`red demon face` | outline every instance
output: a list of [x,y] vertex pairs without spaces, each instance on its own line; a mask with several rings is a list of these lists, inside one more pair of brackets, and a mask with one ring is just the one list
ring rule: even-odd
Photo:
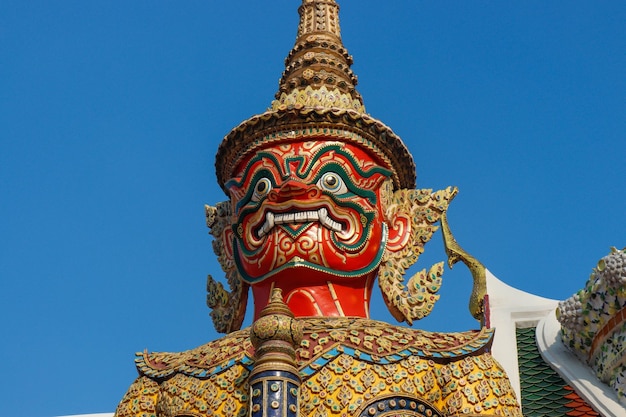
[[277,279],[287,273],[293,277],[307,277],[308,282],[318,274],[326,281],[328,277],[349,278],[366,276],[377,268],[384,252],[387,232],[380,200],[381,185],[390,176],[390,171],[382,167],[364,150],[350,143],[315,141],[298,141],[269,147],[254,153],[239,164],[236,177],[226,183],[234,209],[234,258],[243,280],[253,285],[272,277]]

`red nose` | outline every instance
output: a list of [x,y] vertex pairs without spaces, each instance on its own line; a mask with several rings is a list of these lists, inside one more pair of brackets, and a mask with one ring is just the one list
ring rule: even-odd
[[321,192],[318,187],[314,185],[310,185],[294,180],[288,180],[281,185],[280,188],[272,190],[268,195],[268,199],[270,202],[279,203],[294,200],[306,200],[318,198],[321,196]]

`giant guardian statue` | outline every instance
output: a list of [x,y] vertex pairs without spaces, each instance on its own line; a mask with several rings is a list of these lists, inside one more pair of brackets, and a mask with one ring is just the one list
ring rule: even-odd
[[[184,353],[137,353],[136,362],[139,375],[117,408],[116,417],[141,416],[361,417],[484,416],[522,416],[506,374],[489,353],[494,331],[483,326],[480,330],[457,333],[432,333],[370,319],[370,300],[376,281],[387,306],[396,320],[410,324],[429,314],[437,298],[443,271],[443,261],[408,277],[404,274],[415,263],[432,235],[442,226],[449,265],[461,259],[470,267],[476,283],[469,308],[480,321],[484,291],[484,267],[455,244],[444,215],[457,190],[452,187],[443,190],[417,189],[414,159],[403,142],[389,127],[366,113],[351,66],[353,60],[341,41],[337,3],[333,0],[302,0],[296,43],[287,57],[278,92],[268,111],[244,121],[223,138],[216,157],[217,179],[229,200],[206,207],[207,223],[214,238],[213,248],[225,273],[225,287],[220,280],[208,279],[208,302],[215,327],[226,336]],[[249,292],[254,300],[253,326],[241,329]]]

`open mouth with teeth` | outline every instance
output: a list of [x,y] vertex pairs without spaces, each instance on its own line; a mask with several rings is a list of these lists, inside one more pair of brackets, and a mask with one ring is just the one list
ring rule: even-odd
[[265,220],[262,226],[258,229],[257,234],[259,239],[265,236],[277,225],[294,224],[301,224],[314,222],[318,222],[324,227],[335,232],[343,232],[343,227],[341,223],[332,219],[328,214],[328,210],[323,207],[316,210],[304,211],[296,211],[281,213],[275,213],[269,210],[265,215]]
[[376,212],[366,210],[360,202],[349,202],[342,205],[321,198],[307,201],[289,201],[276,204],[266,201],[259,206],[245,209],[239,214],[239,220],[232,229],[237,234],[233,250],[236,264],[243,280],[249,283],[256,283],[273,276],[281,276],[294,268],[306,268],[309,274],[314,274],[310,271],[346,277],[354,277],[369,273],[379,265],[384,251],[387,231],[384,222],[375,221]]

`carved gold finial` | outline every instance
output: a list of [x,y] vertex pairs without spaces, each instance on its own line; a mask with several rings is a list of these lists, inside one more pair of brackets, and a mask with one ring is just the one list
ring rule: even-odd
[[294,319],[294,315],[289,308],[283,301],[282,292],[280,288],[275,288],[272,292],[268,305],[261,311],[259,319],[254,322],[252,326],[250,335],[251,341],[256,351],[255,355],[257,361],[261,361],[265,355],[276,353],[286,354],[291,358],[295,358],[295,349],[299,344],[303,336],[301,324]]
[[318,32],[327,33],[334,35],[338,38],[340,37],[340,31],[338,15],[339,7],[334,0],[304,0],[302,4],[298,10],[300,15],[300,22],[298,28],[298,38]]
[[472,292],[470,296],[469,309],[473,317],[484,325],[485,323],[485,310],[484,301],[487,293],[486,278],[486,270],[483,264],[474,257],[465,251],[456,241],[450,230],[447,219],[446,213],[442,213],[441,220],[442,232],[445,250],[448,257],[448,265],[451,269],[456,262],[461,261],[467,266],[471,273],[473,278],[473,285]]
[[365,113],[361,95],[356,90],[357,78],[351,69],[353,61],[341,40],[339,22],[339,7],[334,0],[304,0],[298,10],[300,17],[296,42],[285,61],[286,66],[279,83],[279,89],[272,104],[272,109],[277,109],[281,106],[305,106],[349,109]]
[[262,311],[259,318],[253,323],[250,333],[250,339],[255,349],[255,363],[249,378],[250,394],[250,416],[283,417],[299,417],[298,401],[300,396],[300,386],[301,382],[295,359],[295,350],[302,340],[303,336],[303,331],[301,323],[294,319],[294,315],[283,300],[282,291],[278,288],[274,288],[271,294],[269,303]]

